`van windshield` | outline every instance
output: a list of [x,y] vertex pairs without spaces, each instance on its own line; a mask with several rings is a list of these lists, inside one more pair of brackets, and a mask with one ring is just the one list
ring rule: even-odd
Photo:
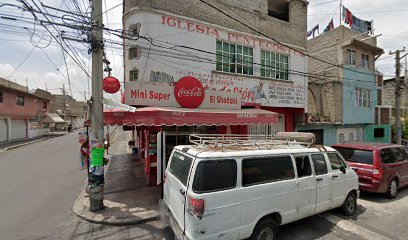
[[170,162],[169,172],[173,175],[185,186],[186,186],[190,168],[192,163],[192,158],[186,156],[181,154],[181,153],[175,151],[172,155]]
[[358,163],[369,164],[373,165],[373,152],[369,150],[362,150],[347,148],[335,147],[335,149],[339,152],[340,152],[346,161]]

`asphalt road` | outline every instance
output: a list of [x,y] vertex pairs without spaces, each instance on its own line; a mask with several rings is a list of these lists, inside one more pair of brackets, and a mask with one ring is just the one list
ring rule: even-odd
[[58,232],[66,223],[67,218],[73,216],[71,209],[73,203],[82,187],[85,182],[86,172],[80,171],[79,156],[79,144],[77,140],[77,133],[71,133],[64,136],[54,138],[7,151],[0,154],[0,187],[1,191],[0,198],[0,227],[1,239],[47,239],[58,234]]

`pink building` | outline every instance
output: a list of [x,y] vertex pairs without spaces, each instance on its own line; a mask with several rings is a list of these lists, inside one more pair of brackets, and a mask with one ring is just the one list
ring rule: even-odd
[[0,142],[13,141],[26,138],[31,138],[43,135],[49,134],[49,123],[55,121],[52,114],[48,113],[51,108],[52,100],[52,94],[46,91],[39,89],[32,91],[28,91],[27,87],[15,83],[4,79],[0,78]]

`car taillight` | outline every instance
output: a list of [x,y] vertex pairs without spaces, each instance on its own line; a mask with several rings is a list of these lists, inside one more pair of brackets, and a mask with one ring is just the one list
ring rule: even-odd
[[203,215],[204,211],[204,200],[202,199],[196,199],[189,196],[188,199],[188,212],[193,215],[199,218],[200,220]]
[[380,169],[373,169],[373,177],[377,179],[382,179],[382,170]]

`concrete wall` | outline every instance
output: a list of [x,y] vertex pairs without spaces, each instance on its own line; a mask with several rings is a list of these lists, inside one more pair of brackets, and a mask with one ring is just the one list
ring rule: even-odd
[[[368,125],[370,126],[366,126],[364,130],[364,141],[367,142],[373,142],[390,143],[391,141],[391,129],[390,125]],[[374,137],[374,133],[375,129],[383,129],[384,133],[384,136],[382,137]]]
[[318,130],[321,129],[323,130],[323,144],[326,146],[330,146],[334,144],[338,143],[338,134],[343,132],[346,136],[345,137],[346,142],[349,141],[349,133],[353,133],[354,135],[354,139],[349,142],[361,141],[365,138],[364,137],[362,133],[366,125],[362,124],[351,125],[323,124],[309,124],[307,125],[297,125],[296,127],[296,131]]
[[[231,15],[252,26],[262,32],[280,41],[300,47],[306,48],[307,10],[307,2],[303,0],[290,0],[289,9],[289,22],[283,21],[267,15],[268,0],[207,0],[207,2],[213,5]],[[125,16],[131,13],[132,9],[142,8],[147,9],[154,9],[166,11],[177,15],[199,20],[205,22],[219,25],[239,31],[251,33],[245,26],[197,0],[127,0],[124,7],[125,12]]]
[[[22,93],[15,92],[0,88],[0,91],[3,91],[3,103],[0,103],[0,115],[11,116],[25,118],[37,117],[38,113],[47,111],[51,108],[48,100],[47,108],[42,108],[42,100],[26,94]],[[24,106],[16,105],[16,96],[24,96]]]
[[[344,70],[343,75],[344,73],[343,96],[343,124],[369,123],[375,123],[375,108],[377,100],[377,94],[376,87],[375,76],[369,75],[370,71],[365,71],[360,69],[358,70],[368,73],[366,74],[357,72],[349,70]],[[369,108],[361,108],[357,106],[356,99],[356,88],[360,88],[369,89],[371,92],[371,100]]]

